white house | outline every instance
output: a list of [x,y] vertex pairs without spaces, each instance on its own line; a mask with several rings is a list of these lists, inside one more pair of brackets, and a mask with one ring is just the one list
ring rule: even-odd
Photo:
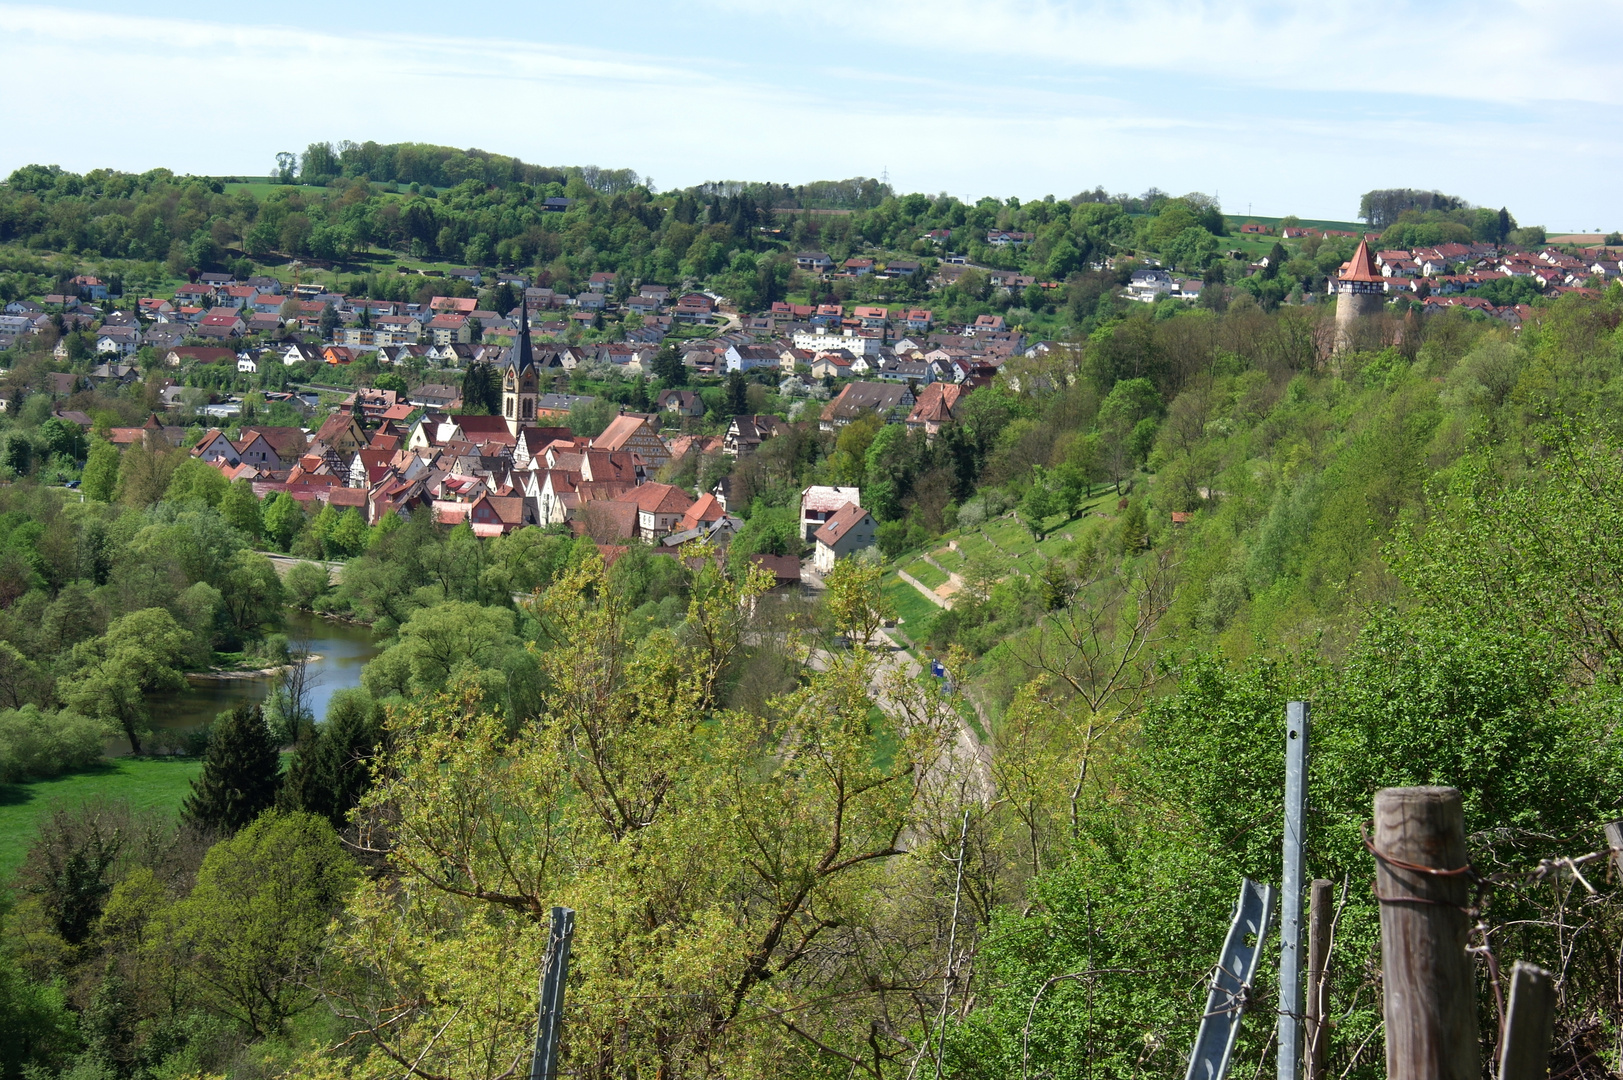
[[878,338],[861,337],[854,334],[811,332],[798,332],[793,335],[792,342],[794,348],[804,350],[814,354],[841,349],[851,352],[853,356],[859,356],[878,353],[883,346],[883,341]]
[[860,486],[812,486],[803,490],[801,497],[801,532],[803,539],[810,541],[817,530],[837,511],[848,504],[860,506]]
[[874,545],[876,538],[876,524],[869,512],[854,504],[846,504],[825,522],[813,536],[816,546],[813,557],[813,567],[823,574],[832,571],[838,560]]
[[1148,303],[1152,303],[1173,291],[1174,285],[1173,279],[1167,271],[1160,269],[1142,269],[1134,272],[1128,285],[1129,296],[1133,299]]

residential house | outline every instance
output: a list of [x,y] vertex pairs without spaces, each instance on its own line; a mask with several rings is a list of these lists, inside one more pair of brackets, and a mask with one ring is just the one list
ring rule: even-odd
[[1147,268],[1134,271],[1128,285],[1128,295],[1132,299],[1147,303],[1153,303],[1164,296],[1170,295],[1176,285],[1170,273],[1163,269]]
[[893,419],[900,408],[913,405],[913,398],[905,384],[866,382],[852,382],[844,386],[838,395],[826,404],[820,416],[820,431],[835,431],[864,415],[876,415],[886,421]]
[[198,324],[196,331],[199,336],[218,339],[236,338],[241,336],[247,331],[246,323],[236,309],[216,307],[210,310]]
[[870,258],[851,257],[847,259],[842,265],[843,272],[854,276],[865,276],[872,273],[874,269],[874,260]]
[[192,449],[192,455],[212,465],[234,467],[240,464],[241,457],[236,445],[219,430],[212,427]]
[[104,325],[98,333],[96,347],[97,353],[110,353],[122,356],[130,355],[137,351],[141,342],[141,335],[137,327],[121,325]]
[[365,434],[354,414],[347,410],[341,410],[330,415],[317,431],[313,439],[346,459],[366,444]]
[[730,345],[724,354],[725,369],[729,372],[744,372],[760,367],[778,367],[782,363],[779,351],[771,346],[759,345]]
[[307,438],[303,430],[297,427],[248,425],[241,428],[236,445],[243,460],[270,472],[292,468],[307,451]]
[[923,430],[928,438],[936,436],[943,425],[955,419],[955,410],[962,398],[970,392],[970,387],[953,383],[932,382],[920,392],[913,409],[907,417],[905,422],[909,430]]
[[639,455],[650,470],[656,470],[670,460],[669,449],[659,436],[651,416],[634,413],[621,413],[590,443],[593,448],[615,451],[628,451]]
[[178,367],[185,363],[206,364],[235,362],[236,354],[233,349],[217,347],[180,346],[169,349],[164,358],[166,366]]
[[730,456],[739,457],[752,455],[763,441],[788,430],[788,423],[776,415],[741,415],[733,418],[723,440],[723,452]]
[[441,346],[457,343],[471,343],[471,328],[469,324],[469,316],[458,314],[441,314],[434,316],[427,325],[426,329],[435,344]]
[[671,484],[649,483],[634,488],[615,500],[636,504],[638,511],[637,532],[640,539],[650,543],[673,531],[695,501],[682,489]]
[[69,284],[77,288],[80,293],[93,301],[106,300],[109,295],[108,286],[97,277],[81,275],[72,278]]
[[702,417],[706,410],[703,400],[695,391],[671,388],[661,391],[656,401],[656,407],[659,411],[672,413],[685,417]]
[[414,406],[436,409],[450,410],[461,406],[461,394],[458,388],[443,384],[422,384],[409,394],[408,403]]
[[704,324],[710,322],[715,310],[715,301],[709,296],[702,293],[688,293],[679,298],[673,314],[678,321],[694,324]]
[[579,395],[550,393],[538,395],[536,399],[535,415],[537,419],[551,419],[567,421],[572,410],[577,407],[583,407],[596,402],[596,397],[589,395]]
[[800,532],[805,541],[810,542],[816,530],[837,511],[848,504],[860,505],[861,488],[853,486],[812,486],[802,490],[800,502]]
[[837,561],[875,545],[877,524],[866,510],[855,504],[846,504],[825,521],[812,536],[815,546],[812,562],[815,569],[825,574],[833,570]]
[[837,349],[818,353],[809,365],[811,376],[816,379],[832,378],[837,379],[853,375],[853,367],[856,359],[848,350]]
[[833,268],[833,260],[825,252],[801,252],[796,257],[796,264],[798,269],[819,273],[825,273]]

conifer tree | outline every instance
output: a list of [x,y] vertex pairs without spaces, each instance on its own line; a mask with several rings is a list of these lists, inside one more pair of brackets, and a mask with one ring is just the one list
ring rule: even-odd
[[192,783],[192,790],[183,803],[182,814],[187,821],[199,827],[229,835],[238,831],[275,803],[280,779],[278,754],[265,723],[261,707],[242,704],[216,721],[205,753],[202,772]]
[[367,762],[382,739],[381,711],[369,693],[360,687],[336,693],[329,706],[325,723],[302,739],[292,759],[278,801],[284,810],[309,812],[327,818],[338,830],[344,828],[346,816],[370,787],[372,779]]

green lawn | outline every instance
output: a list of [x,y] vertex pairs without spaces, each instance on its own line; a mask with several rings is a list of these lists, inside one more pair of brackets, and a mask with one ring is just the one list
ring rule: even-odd
[[252,194],[257,201],[262,201],[274,192],[292,190],[308,195],[322,195],[327,192],[327,188],[309,185],[285,185],[278,182],[272,182],[267,179],[243,182],[228,181],[223,185],[227,194],[231,194],[245,190]]
[[896,577],[890,577],[882,586],[883,595],[890,603],[901,621],[898,628],[909,641],[921,644],[928,636],[930,628],[941,609],[922,595],[912,586]]
[[947,575],[922,559],[918,559],[903,567],[909,574],[930,588],[934,589],[939,587],[948,581]]
[[94,769],[45,780],[0,786],[0,881],[6,880],[21,863],[36,836],[38,820],[60,803],[72,805],[95,796],[127,798],[136,811],[153,808],[176,813],[202,763],[196,758],[116,758]]

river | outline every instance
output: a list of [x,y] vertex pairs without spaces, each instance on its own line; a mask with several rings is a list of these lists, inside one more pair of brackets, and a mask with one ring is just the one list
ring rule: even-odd
[[[371,630],[363,625],[329,620],[289,610],[284,631],[291,642],[297,644],[304,633],[309,635],[308,649],[320,659],[311,662],[308,675],[310,709],[318,721],[325,717],[328,702],[336,691],[360,685],[362,667],[380,651]],[[277,681],[272,677],[194,682],[186,690],[152,695],[147,699],[154,730],[183,731],[209,726],[218,714],[244,702],[259,703],[265,700]],[[121,736],[109,744],[108,753],[114,757],[130,753],[128,741]]]

